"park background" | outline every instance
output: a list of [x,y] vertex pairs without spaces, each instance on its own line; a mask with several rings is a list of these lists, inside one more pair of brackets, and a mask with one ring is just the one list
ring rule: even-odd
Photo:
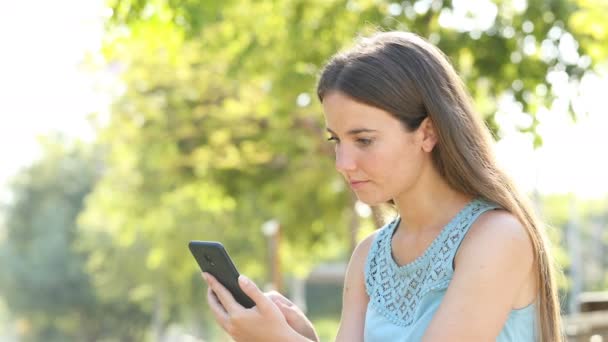
[[495,135],[498,160],[528,194],[547,225],[562,275],[559,280],[563,316],[580,312],[580,294],[608,289],[608,181],[606,92],[608,88],[608,0],[452,0],[385,1],[379,0],[234,0],[212,1],[180,0],[26,0],[0,3],[0,341],[225,341],[205,306],[205,286],[186,245],[192,239],[222,241],[242,272],[267,289],[278,287],[306,309],[325,342],[334,337],[339,319],[342,273],[354,245],[393,214],[359,203],[333,167],[333,149],[326,140],[321,109],[314,90],[317,73],[330,55],[353,44],[353,38],[379,30],[405,30],[418,33],[439,46],[449,57],[470,90],[477,109]]

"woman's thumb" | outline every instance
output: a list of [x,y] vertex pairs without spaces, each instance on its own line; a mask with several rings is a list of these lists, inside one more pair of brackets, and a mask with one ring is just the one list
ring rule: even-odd
[[239,285],[245,294],[249,296],[256,304],[258,308],[266,307],[268,300],[266,296],[259,289],[256,284],[244,275],[240,275],[238,279]]

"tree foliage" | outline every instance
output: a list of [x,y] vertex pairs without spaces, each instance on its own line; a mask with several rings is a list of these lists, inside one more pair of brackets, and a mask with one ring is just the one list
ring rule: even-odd
[[[43,144],[44,157],[18,175],[11,188],[14,199],[4,210],[6,214],[6,236],[0,243],[0,292],[13,316],[22,323],[23,341],[41,341],[90,340],[113,336],[127,339],[141,336],[141,327],[148,323],[145,315],[136,307],[125,301],[110,302],[101,300],[92,286],[89,275],[85,268],[89,252],[78,248],[76,218],[83,208],[84,199],[93,186],[98,174],[99,160],[92,149],[84,145],[69,146],[65,143],[53,138],[47,138]],[[130,323],[125,324],[127,316]]]

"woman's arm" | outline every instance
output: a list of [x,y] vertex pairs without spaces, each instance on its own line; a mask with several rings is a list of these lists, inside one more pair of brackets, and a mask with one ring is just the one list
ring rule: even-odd
[[534,282],[533,270],[534,256],[532,244],[522,224],[510,213],[503,211],[492,211],[482,215],[471,227],[461,246],[455,259],[455,271],[444,298],[423,338],[423,342],[452,341],[495,341],[506,321],[522,288],[529,288],[529,282]]
[[343,304],[340,325],[336,339],[336,342],[350,342],[363,341],[364,332],[365,316],[369,299],[365,287],[364,269],[367,256],[371,245],[376,234],[376,232],[365,239],[356,247],[350,260],[346,273],[343,294]]

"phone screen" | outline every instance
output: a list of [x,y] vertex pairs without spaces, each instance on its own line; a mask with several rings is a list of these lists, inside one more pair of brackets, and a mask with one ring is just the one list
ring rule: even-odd
[[190,241],[189,248],[202,271],[207,272],[214,276],[221,284],[229,290],[237,302],[239,302],[243,307],[250,308],[256,304],[243,292],[238,284],[239,273],[225,249],[221,243],[212,241]]

